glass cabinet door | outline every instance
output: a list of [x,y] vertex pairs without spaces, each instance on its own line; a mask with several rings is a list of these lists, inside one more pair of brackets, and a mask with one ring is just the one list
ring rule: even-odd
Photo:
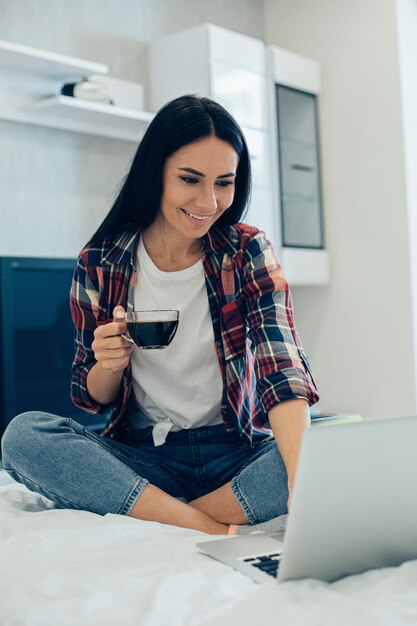
[[316,96],[312,94],[279,85],[276,85],[278,144],[281,205],[282,245],[288,247],[311,248],[324,248],[322,204],[316,102]]
[[211,84],[212,98],[217,101],[229,111],[240,125],[260,129],[265,128],[265,122],[268,118],[266,82],[264,75],[244,68],[235,66],[214,58],[211,62]]

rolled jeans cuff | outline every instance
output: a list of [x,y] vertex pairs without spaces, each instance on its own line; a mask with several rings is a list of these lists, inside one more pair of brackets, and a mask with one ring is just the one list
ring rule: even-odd
[[149,483],[148,479],[143,478],[139,478],[130,493],[128,497],[125,501],[119,512],[120,515],[128,515],[131,511],[134,505],[146,487]]
[[274,440],[269,444],[255,460],[247,465],[232,479],[231,484],[232,491],[245,514],[249,524],[254,525],[274,518],[287,513],[288,487],[286,467]]
[[245,514],[249,524],[253,525],[259,523],[260,521],[253,510],[250,506],[241,489],[238,484],[238,477],[232,478],[231,485],[232,491],[239,503]]

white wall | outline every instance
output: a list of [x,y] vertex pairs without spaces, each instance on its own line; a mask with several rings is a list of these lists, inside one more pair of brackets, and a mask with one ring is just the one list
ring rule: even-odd
[[415,385],[416,403],[417,405],[417,0],[397,0],[398,30],[400,57],[400,70],[402,103],[405,162],[406,190],[409,227],[408,231],[409,237],[410,263],[412,294],[412,305],[414,329],[413,341],[414,347],[414,357],[416,377]]
[[403,151],[398,49],[395,0],[265,0],[265,34],[267,43],[273,43],[317,60],[321,63],[323,88],[319,105],[326,237],[331,261],[331,283],[327,287],[293,288],[296,322],[317,377],[322,399],[320,405],[325,410],[360,412],[364,416],[390,416],[416,413],[416,405],[411,302],[409,246]]

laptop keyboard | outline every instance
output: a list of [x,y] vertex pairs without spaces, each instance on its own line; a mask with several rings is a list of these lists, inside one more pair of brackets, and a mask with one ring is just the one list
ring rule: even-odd
[[244,562],[248,563],[270,575],[276,577],[278,572],[280,557],[281,559],[282,552],[277,552],[267,555],[263,555],[258,557],[254,557],[243,559]]

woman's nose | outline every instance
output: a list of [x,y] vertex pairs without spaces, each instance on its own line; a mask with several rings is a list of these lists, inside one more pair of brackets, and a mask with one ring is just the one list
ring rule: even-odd
[[215,190],[211,187],[207,186],[204,189],[202,185],[196,200],[196,207],[203,209],[207,212],[213,211],[217,209],[217,202]]

